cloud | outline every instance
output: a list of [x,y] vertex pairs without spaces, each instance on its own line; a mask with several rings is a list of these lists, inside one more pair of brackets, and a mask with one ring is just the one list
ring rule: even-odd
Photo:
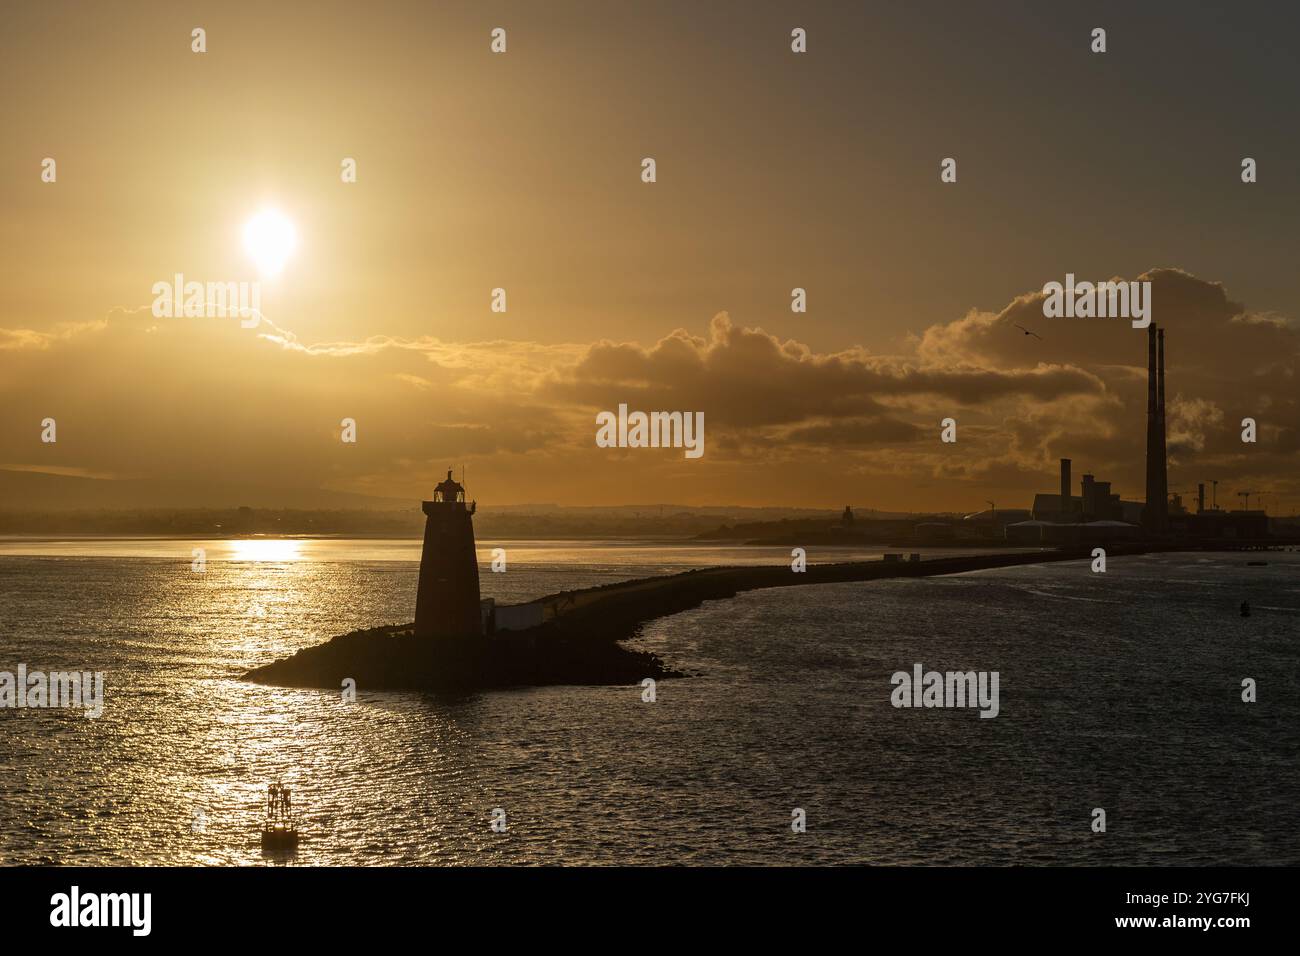
[[1223,411],[1214,401],[1202,398],[1187,399],[1180,394],[1167,402],[1167,441],[1170,454],[1174,456],[1204,451],[1212,436],[1224,433],[1225,416]]
[[[1030,489],[1053,490],[1057,457],[1067,457],[1131,497],[1142,493],[1146,335],[1123,320],[1043,318],[1040,292],[1028,292],[997,312],[977,311],[930,327],[893,356],[854,346],[826,353],[716,314],[701,336],[680,328],[649,344],[613,340],[555,344],[502,340],[463,343],[382,336],[313,344],[267,322],[254,331],[222,319],[154,319],[147,310],[115,309],[103,319],[41,329],[0,329],[0,433],[7,463],[101,474],[284,484],[286,479],[344,489],[413,497],[444,467],[469,463],[481,496],[503,501],[658,500],[760,503],[785,494],[794,503],[861,501],[867,489],[914,505],[973,507],[989,496],[1009,508]],[[1157,269],[1136,278],[1152,281],[1154,319],[1167,329],[1170,448],[1174,488],[1210,477],[1297,492],[1299,332],[1285,316],[1247,311],[1219,285],[1174,269]],[[687,463],[674,450],[604,450],[594,446],[594,413],[624,404],[640,410],[704,411],[706,458]],[[1241,444],[1238,424],[1247,414],[1261,423],[1258,445]],[[956,445],[939,443],[939,420],[951,416],[959,422]],[[47,416],[58,420],[58,444],[39,443],[40,421]],[[339,442],[339,423],[347,416],[359,423],[356,446]],[[807,485],[791,493],[791,474]]]
[[886,416],[880,416],[873,418],[830,421],[812,425],[806,425],[791,429],[782,436],[784,441],[795,444],[819,447],[866,447],[914,442],[923,439],[925,432],[921,427],[913,423]]
[[633,407],[669,409],[704,409],[713,423],[724,426],[766,426],[805,422],[811,418],[879,416],[888,407],[913,398],[972,406],[999,398],[1018,397],[1047,400],[1074,394],[1101,393],[1101,380],[1079,368],[1041,363],[1029,368],[1002,369],[933,362],[923,365],[913,359],[872,355],[860,349],[819,355],[795,340],[782,340],[764,331],[737,326],[725,312],[713,317],[708,338],[695,337],[680,328],[650,347],[629,343],[600,342],[592,345],[572,369],[552,377],[550,393],[592,408],[609,408],[623,400]]
[[[374,487],[376,477],[420,485],[431,470],[478,455],[531,454],[555,442],[561,426],[556,410],[528,400],[531,384],[550,364],[546,346],[527,359],[528,347],[517,343],[460,347],[434,341],[408,342],[390,339],[307,347],[269,323],[252,332],[227,319],[156,319],[146,311],[115,310],[102,322],[84,324],[49,334],[13,329],[7,339],[22,346],[0,352],[0,434],[8,463],[39,464],[49,469],[75,467],[120,477],[158,476],[203,482],[236,481],[285,484],[288,480],[345,487],[362,482]],[[346,417],[357,419],[359,441],[353,446],[340,442],[340,421]],[[48,416],[57,421],[58,443],[41,444],[39,423]]]

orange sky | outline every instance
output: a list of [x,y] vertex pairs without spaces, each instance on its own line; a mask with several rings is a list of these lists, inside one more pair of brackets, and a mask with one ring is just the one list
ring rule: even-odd
[[[0,465],[102,475],[325,486],[397,497],[425,496],[443,466],[465,464],[480,502],[658,502],[969,509],[1026,506],[1032,490],[1052,490],[1060,454],[1134,498],[1141,493],[1143,334],[1118,321],[1045,319],[1028,295],[1065,276],[1153,278],[1156,321],[1169,328],[1172,489],[1212,478],[1275,491],[1286,511],[1299,504],[1295,224],[1300,205],[1295,124],[1278,123],[1276,96],[1298,79],[1283,27],[1263,16],[1218,23],[1214,13],[1132,13],[1117,5],[1071,15],[921,6],[889,12],[728,2],[704,5],[322,3],[311,5],[166,3],[22,5],[7,13],[0,60],[0,207]],[[266,322],[251,331],[228,319],[153,318],[151,286],[177,273],[202,281],[259,281]],[[704,412],[707,453],[596,448],[594,415],[618,407]],[[278,277],[261,278],[240,244],[242,223],[268,205],[295,222],[300,245]],[[1095,19],[1110,23],[1111,51],[1091,55],[1086,39]],[[1237,423],[1246,414],[1261,420],[1259,445],[1242,446]],[[1236,173],[1242,155],[1259,159],[1260,182],[1245,186]],[[939,159],[958,158],[958,183],[939,183]],[[939,443],[939,420],[959,420],[957,445]],[[789,29],[808,29],[809,53],[790,53]],[[489,30],[507,28],[508,52],[489,52]],[[357,419],[357,444],[339,442],[341,418]],[[808,313],[789,310],[794,286],[808,289]],[[58,443],[39,441],[44,417],[58,420]],[[357,159],[358,182],[340,182],[342,158]],[[658,182],[640,182],[644,156],[657,159]],[[40,181],[42,158],[57,159],[57,183]],[[507,289],[507,313],[488,309],[494,287]],[[190,52],[193,27],[207,30],[207,53]]]

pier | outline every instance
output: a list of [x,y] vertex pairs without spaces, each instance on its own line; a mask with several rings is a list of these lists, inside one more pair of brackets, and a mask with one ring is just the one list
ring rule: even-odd
[[[338,689],[345,678],[356,680],[358,688],[464,691],[521,686],[568,684],[631,684],[648,677],[657,679],[683,676],[650,653],[624,647],[621,642],[636,635],[647,622],[701,606],[706,601],[730,599],[743,592],[758,589],[872,581],[887,578],[937,576],[1024,565],[1088,559],[1088,549],[1061,549],[942,557],[921,561],[868,561],[810,565],[800,573],[787,565],[707,568],[549,595],[534,602],[543,606],[542,624],[521,630],[456,637],[430,638],[417,633],[415,624],[393,625],[349,633],[243,675],[248,680],[269,685]],[[1110,556],[1184,549],[1136,544],[1116,544],[1107,549]]]

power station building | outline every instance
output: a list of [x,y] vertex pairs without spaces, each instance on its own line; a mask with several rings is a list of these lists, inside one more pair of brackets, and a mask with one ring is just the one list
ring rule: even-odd
[[1072,542],[1137,536],[1139,532],[1147,537],[1262,538],[1269,536],[1269,519],[1263,510],[1226,511],[1205,506],[1205,485],[1198,485],[1197,508],[1194,514],[1182,507],[1181,495],[1175,495],[1174,507],[1170,507],[1166,429],[1164,329],[1152,323],[1147,330],[1148,381],[1147,386],[1145,502],[1126,501],[1111,491],[1111,482],[1097,481],[1092,474],[1083,474],[1078,497],[1071,492],[1071,459],[1060,459],[1060,491],[1056,494],[1035,494],[1031,520],[1007,526],[1007,538],[1027,542]]
[[1084,474],[1081,479],[1079,496],[1071,493],[1071,459],[1061,458],[1060,463],[1060,490],[1058,494],[1036,493],[1031,511],[1033,520],[1062,524],[1070,524],[1106,521],[1136,524],[1141,521],[1144,505],[1140,502],[1126,501],[1111,490],[1112,484],[1108,481],[1098,481],[1093,474]]

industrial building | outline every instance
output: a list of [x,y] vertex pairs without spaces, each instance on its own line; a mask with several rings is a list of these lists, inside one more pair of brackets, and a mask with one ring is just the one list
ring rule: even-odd
[[1148,367],[1145,502],[1128,501],[1112,491],[1111,483],[1089,474],[1082,475],[1079,495],[1074,495],[1071,486],[1071,458],[1060,459],[1060,491],[1055,494],[1035,494],[1030,520],[1006,525],[1006,538],[1021,542],[1075,543],[1144,536],[1220,539],[1251,539],[1268,537],[1270,523],[1263,509],[1223,511],[1215,505],[1206,509],[1204,482],[1198,485],[1196,512],[1190,513],[1183,505],[1181,495],[1169,493],[1166,426],[1164,329],[1153,324],[1148,327],[1147,347]]
[[1009,525],[1006,529],[1007,540],[1014,543],[1063,545],[1093,543],[1098,544],[1116,540],[1133,540],[1141,537],[1142,529],[1138,525],[1127,522],[1103,519],[1098,521],[1066,523],[1038,520],[1032,520]]
[[1073,495],[1070,488],[1072,460],[1063,457],[1060,461],[1060,491],[1056,494],[1036,493],[1031,511],[1033,520],[1061,523],[1073,523],[1102,520],[1119,521],[1136,524],[1140,522],[1144,505],[1140,502],[1126,501],[1112,491],[1111,481],[1096,481],[1092,474],[1084,474],[1080,480],[1080,495]]
[[1194,538],[1241,539],[1263,538],[1270,534],[1268,515],[1264,509],[1248,509],[1224,510],[1217,507],[1217,501],[1207,509],[1205,499],[1205,483],[1198,483],[1196,512],[1189,512],[1181,506],[1181,496],[1173,495],[1174,504],[1168,511],[1168,530],[1175,535]]

